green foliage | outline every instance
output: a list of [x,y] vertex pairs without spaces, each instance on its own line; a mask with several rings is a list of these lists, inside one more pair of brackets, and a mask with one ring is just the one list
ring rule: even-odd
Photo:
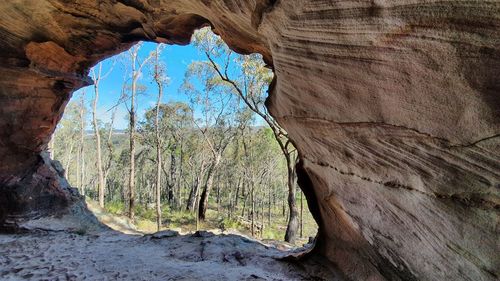
[[[282,149],[276,139],[287,141],[285,133],[279,126],[280,136],[270,127],[277,124],[268,113],[264,105],[269,84],[274,77],[259,55],[241,56],[228,49],[219,37],[215,36],[207,29],[203,29],[194,34],[194,45],[203,53],[210,55],[212,60],[195,61],[189,67],[180,91],[186,95],[188,102],[176,102],[160,103],[158,112],[161,141],[156,140],[156,122],[157,106],[151,106],[138,120],[136,151],[136,187],[135,222],[140,229],[147,231],[156,231],[155,187],[157,174],[156,167],[157,155],[156,144],[160,143],[161,165],[161,209],[163,226],[191,231],[196,228],[196,217],[194,212],[185,211],[190,192],[194,186],[206,188],[210,172],[213,177],[213,185],[208,201],[207,220],[200,223],[200,228],[235,229],[249,235],[251,229],[248,224],[252,217],[252,197],[254,202],[254,223],[264,225],[264,231],[254,236],[269,239],[283,239],[288,217],[283,211],[287,198],[287,168]],[[129,138],[127,132],[114,132],[108,142],[107,135],[109,124],[101,124],[104,166],[107,173],[105,207],[110,214],[126,215],[130,153],[129,148]],[[76,149],[79,144],[82,104],[70,103],[56,133],[56,158],[61,160],[68,169],[70,183],[76,187],[75,171],[82,166],[77,165]],[[92,134],[85,134],[83,145],[86,149],[83,158],[85,180],[82,184],[86,189],[86,195],[93,199],[97,196],[95,141]],[[304,201],[304,236],[315,235],[316,227]],[[129,89],[125,84],[124,91],[128,93]],[[84,121],[90,118],[83,116]]]
[[144,219],[139,217],[137,217],[135,222],[137,229],[147,232],[152,232],[156,231],[156,222],[153,221],[148,219]]
[[146,220],[155,221],[156,217],[156,210],[153,208],[147,208],[141,204],[137,204],[136,206],[135,204],[135,214],[136,216]]
[[194,213],[183,211],[171,211],[173,212],[164,213],[163,215],[165,224],[169,226],[167,227],[174,228],[179,228],[188,226],[194,226],[196,223],[196,218]]
[[105,206],[106,211],[112,214],[121,215],[125,213],[125,207],[124,202],[118,201],[110,201],[106,203]]
[[244,226],[238,221],[234,219],[226,218],[221,218],[223,217],[219,218],[219,228],[222,230],[236,229],[234,230],[244,229]]
[[284,231],[274,228],[265,228],[262,237],[264,238],[262,239],[280,240],[282,239],[283,234],[282,232]]

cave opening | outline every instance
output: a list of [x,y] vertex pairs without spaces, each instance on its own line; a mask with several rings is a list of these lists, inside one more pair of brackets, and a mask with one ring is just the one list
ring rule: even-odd
[[[259,54],[243,55],[235,53],[207,26],[194,32],[191,45],[182,46],[147,43],[138,43],[122,53],[102,61],[91,69],[90,76],[94,83],[75,92],[49,144],[50,156],[61,163],[66,178],[71,186],[76,187],[98,219],[105,215],[108,225],[121,231],[148,233],[170,229],[185,233],[204,229],[225,233],[235,231],[263,240],[274,241],[285,240],[295,246],[311,243],[317,232],[317,225],[310,213],[306,200],[296,182],[295,164],[298,160],[297,152],[286,132],[272,117],[264,105],[274,74]],[[293,206],[288,202],[290,196],[294,198]],[[133,161],[129,151],[135,151]],[[135,180],[129,181],[131,173]]]
[[[332,1],[124,0],[40,0],[0,2],[0,182],[0,278],[8,280],[108,279],[113,280],[435,280],[498,280],[499,154],[498,74],[500,70],[499,25],[500,5],[498,1],[379,1]],[[300,153],[300,161],[296,166],[297,178],[319,227],[314,250],[297,262],[287,263],[277,261],[275,248],[228,235],[175,235],[171,232],[154,235],[127,235],[105,229],[88,210],[80,196],[63,177],[67,158],[61,152],[66,146],[53,150],[63,165],[47,157],[47,145],[74,91],[90,83],[89,70],[101,60],[131,48],[138,41],[185,45],[189,43],[193,30],[208,24],[235,51],[246,54],[259,53],[276,74],[267,101],[268,109],[290,135]],[[323,265],[347,277],[318,276],[315,265]],[[152,173],[156,156],[152,152],[153,162],[143,165],[137,163],[137,173]],[[95,181],[84,190],[98,203]],[[101,127],[104,163],[106,154],[106,122]],[[215,189],[210,194],[208,211],[217,206]],[[70,164],[67,170],[70,181],[74,181],[77,169]],[[92,121],[88,120],[89,135],[83,138],[92,144]],[[156,179],[144,177],[144,181],[154,188]],[[89,144],[85,154],[98,154]],[[161,222],[166,226],[169,219],[165,214]],[[229,174],[221,182],[229,182],[233,174]],[[317,260],[307,265],[308,258]]]

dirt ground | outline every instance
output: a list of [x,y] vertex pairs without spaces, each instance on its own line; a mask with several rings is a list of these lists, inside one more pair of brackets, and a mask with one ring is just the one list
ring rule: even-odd
[[266,244],[238,233],[225,233],[205,231],[181,234],[172,230],[167,230],[153,234],[144,234],[137,232],[129,222],[123,218],[112,216],[80,202],[74,205],[69,213],[61,217],[45,217],[25,222],[20,226],[27,231],[21,234],[0,234],[0,280],[135,280],[195,280],[199,281],[212,280],[220,281],[227,280],[330,280],[339,281],[343,279],[322,260],[311,258],[299,261],[284,261],[283,257],[296,256],[306,249],[293,249],[279,243]]
[[218,235],[208,232],[177,236],[175,232],[165,232],[158,235],[132,235],[111,231],[105,231],[99,234],[80,234],[61,231],[39,231],[35,233],[10,235],[0,234],[0,280],[339,280],[333,275],[324,270],[321,266],[312,264],[307,271],[297,264],[276,260],[288,253],[238,235]]

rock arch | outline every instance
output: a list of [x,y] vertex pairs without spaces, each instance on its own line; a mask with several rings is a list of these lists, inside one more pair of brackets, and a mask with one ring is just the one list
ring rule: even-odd
[[494,280],[499,277],[498,241],[500,173],[500,1],[428,1],[420,0],[382,1],[255,0],[251,1],[219,0],[93,0],[71,1],[61,0],[17,1],[10,0],[0,3],[0,160],[0,220],[2,228],[15,227],[18,220],[60,212],[77,200],[43,152],[73,90],[91,83],[87,76],[89,68],[99,61],[129,47],[136,41],[144,40],[186,45],[194,29],[210,23],[233,50],[244,53],[259,52],[274,69],[277,77],[267,104],[271,112],[288,131],[300,151],[299,180],[321,229],[314,254],[323,256],[340,268],[351,280]]

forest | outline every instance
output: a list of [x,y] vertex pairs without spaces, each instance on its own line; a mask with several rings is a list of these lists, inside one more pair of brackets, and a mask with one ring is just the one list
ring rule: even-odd
[[[61,162],[68,180],[88,202],[94,202],[108,212],[118,216],[127,216],[141,231],[152,232],[170,228],[178,228],[188,231],[217,228],[223,230],[233,229],[260,239],[282,240],[297,245],[316,235],[317,227],[307,208],[307,203],[296,183],[295,167],[297,152],[286,131],[274,120],[264,105],[274,75],[258,55],[240,55],[230,50],[221,39],[207,27],[193,34],[192,44],[199,51],[200,59],[189,62],[182,84],[176,91],[186,99],[164,102],[169,93],[164,90],[170,81],[167,65],[162,55],[168,48],[160,43],[150,52],[140,51],[144,46],[140,43],[123,53],[111,59],[112,63],[95,65],[90,74],[95,83],[75,93],[49,145],[52,158]],[[103,91],[103,85],[111,80],[110,74],[120,68],[123,79],[113,93]],[[104,109],[110,116],[106,123],[101,117],[100,99],[111,94],[116,104]],[[116,128],[118,106],[126,106],[127,129]],[[150,102],[143,112],[138,111],[138,97],[146,96]]]

